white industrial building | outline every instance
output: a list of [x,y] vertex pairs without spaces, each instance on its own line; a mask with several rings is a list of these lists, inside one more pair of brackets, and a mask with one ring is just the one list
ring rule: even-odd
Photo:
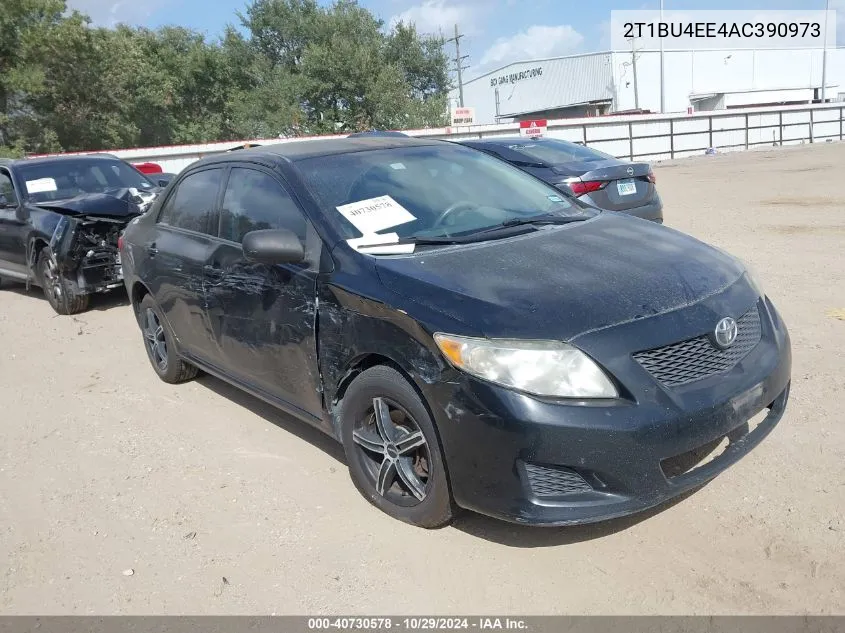
[[[514,63],[463,82],[463,106],[475,108],[475,124],[482,124],[543,118],[552,119],[601,115],[637,110],[660,112],[660,53],[656,49],[594,53]],[[822,96],[823,48],[790,49],[741,49],[665,50],[664,55],[664,96],[666,112],[719,110],[750,106],[804,104],[821,101]],[[827,52],[826,89],[826,101],[845,101],[845,48],[829,48]],[[459,93],[456,88],[450,95],[452,106],[458,105]]]

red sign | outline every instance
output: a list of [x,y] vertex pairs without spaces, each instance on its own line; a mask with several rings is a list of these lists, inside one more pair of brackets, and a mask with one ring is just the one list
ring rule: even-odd
[[522,136],[537,137],[544,135],[547,129],[547,122],[546,118],[541,120],[532,120],[520,121],[520,133]]

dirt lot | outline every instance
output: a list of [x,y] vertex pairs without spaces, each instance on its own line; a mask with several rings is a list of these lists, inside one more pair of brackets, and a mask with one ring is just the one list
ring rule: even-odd
[[125,296],[99,300],[92,311],[76,318],[56,317],[37,291],[27,294],[19,287],[0,291],[0,611],[5,614],[298,613],[442,614],[661,613],[845,613],[845,196],[842,192],[845,143],[696,158],[656,166],[668,224],[740,255],[753,266],[790,327],[795,352],[792,402],[776,431],[750,455],[699,492],[649,515],[585,528],[531,530],[469,514],[443,531],[424,531],[390,520],[361,498],[349,480],[340,449],[322,435],[210,377],[177,387],[162,384],[150,369]]

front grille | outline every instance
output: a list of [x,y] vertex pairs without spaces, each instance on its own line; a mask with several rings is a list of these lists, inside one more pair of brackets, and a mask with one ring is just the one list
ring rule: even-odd
[[535,464],[525,463],[525,470],[529,484],[534,495],[538,497],[556,497],[568,494],[586,492],[594,488],[578,473],[570,469],[562,467],[539,466]]
[[662,384],[669,387],[674,387],[686,384],[728,371],[745,358],[760,341],[762,336],[759,309],[755,306],[737,321],[737,337],[732,346],[724,350],[715,346],[706,334],[689,340],[633,354],[635,360]]

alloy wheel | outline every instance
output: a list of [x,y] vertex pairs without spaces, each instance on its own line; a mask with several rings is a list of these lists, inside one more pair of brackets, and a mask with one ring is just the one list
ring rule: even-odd
[[164,329],[156,314],[151,308],[147,308],[144,316],[143,335],[151,358],[161,372],[167,371],[168,361],[168,355],[167,346]]
[[379,495],[400,506],[415,506],[425,499],[431,484],[429,447],[424,435],[416,421],[403,407],[386,398],[377,397],[373,399],[372,407],[362,420],[361,425],[353,430],[353,439],[358,449],[358,456],[371,483]]
[[60,305],[63,299],[63,290],[59,271],[53,257],[46,257],[43,269],[43,275],[44,289],[56,305]]

